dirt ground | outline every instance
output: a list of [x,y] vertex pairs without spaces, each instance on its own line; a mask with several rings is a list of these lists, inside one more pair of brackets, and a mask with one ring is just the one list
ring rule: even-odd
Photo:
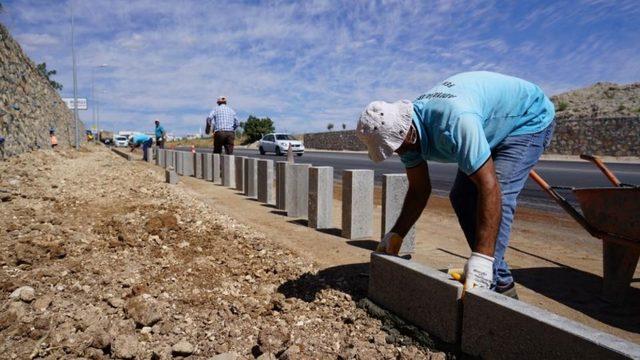
[[[564,213],[546,213],[519,207],[513,230],[507,258],[517,283],[517,289],[521,300],[595,328],[634,342],[640,342],[640,267],[636,269],[633,282],[624,305],[611,305],[601,300],[602,274],[602,242],[591,236]],[[182,183],[178,185],[218,210],[254,228],[318,265],[322,272],[330,274],[356,272],[366,274],[370,253],[378,242],[370,239],[349,241],[340,237],[341,191],[338,183],[334,188],[334,228],[320,231],[308,229],[306,220],[289,218],[275,208],[241,196],[237,191],[192,178],[181,178]],[[417,224],[416,253],[412,259],[439,269],[463,266],[470,251],[447,199],[440,197],[432,197],[425,212]],[[376,189],[376,208],[374,216],[374,239],[380,238],[380,189]],[[366,287],[367,277],[355,278],[357,287]]]
[[[333,242],[316,255],[291,240],[324,242],[313,232],[271,213],[271,209],[235,195],[233,191],[195,179],[182,179],[178,186],[166,185],[161,169],[140,161],[128,162],[104,148],[90,146],[81,150],[40,151],[15,157],[0,163],[0,356],[4,359],[113,358],[132,359],[209,358],[222,353],[221,359],[299,359],[322,358],[347,359],[451,359],[451,355],[428,349],[392,326],[371,317],[356,303],[366,295],[367,250],[351,247],[329,235]],[[345,248],[360,250],[355,259]],[[323,256],[335,250],[335,256]]]

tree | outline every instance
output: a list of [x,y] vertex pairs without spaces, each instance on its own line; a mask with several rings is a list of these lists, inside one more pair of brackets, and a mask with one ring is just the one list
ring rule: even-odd
[[268,117],[262,118],[258,118],[252,115],[250,115],[244,123],[242,127],[244,131],[245,138],[244,143],[247,144],[252,143],[261,139],[263,135],[274,132],[275,130],[272,120]]
[[346,130],[346,126],[347,127],[345,123],[342,124],[342,129],[345,130]]
[[59,83],[50,78],[58,73],[57,72],[56,70],[47,70],[46,62],[42,63],[37,65],[37,69],[40,73],[43,76],[47,79],[53,88],[60,91],[64,87]]
[[330,132],[334,127],[334,124],[332,123],[328,123],[327,128]]

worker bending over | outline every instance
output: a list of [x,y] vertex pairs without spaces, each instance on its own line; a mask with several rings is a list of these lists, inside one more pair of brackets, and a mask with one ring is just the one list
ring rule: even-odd
[[129,138],[129,142],[131,149],[131,153],[138,147],[142,146],[143,157],[142,159],[147,162],[147,149],[153,146],[153,139],[151,136],[143,134],[134,134]]
[[450,200],[472,252],[465,266],[465,289],[476,287],[488,288],[511,297],[517,297],[512,276],[504,257],[508,244],[518,196],[526,181],[528,174],[550,142],[555,124],[553,104],[538,86],[518,78],[490,72],[467,72],[452,76],[413,101],[404,100],[391,103],[376,101],[369,104],[359,118],[356,135],[368,146],[369,157],[375,162],[382,161],[397,152],[406,168],[409,186],[399,218],[389,233],[385,234],[377,250],[396,255],[404,237],[423,212],[431,192],[431,186],[427,161],[456,162],[459,169],[449,196]]

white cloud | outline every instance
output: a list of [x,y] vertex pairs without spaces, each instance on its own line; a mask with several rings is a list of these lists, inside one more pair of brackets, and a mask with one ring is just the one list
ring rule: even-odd
[[[562,90],[600,80],[631,81],[640,79],[637,58],[640,53],[634,41],[640,34],[626,14],[603,2],[582,2],[572,8],[576,15],[567,16],[566,6],[554,4],[523,9],[529,4],[482,1],[459,3],[445,0],[429,3],[418,1],[355,2],[351,1],[268,1],[254,5],[231,2],[116,0],[112,1],[75,1],[80,94],[90,98],[92,66],[107,63],[110,67],[95,71],[96,89],[106,90],[101,117],[105,124],[121,127],[151,127],[153,118],[160,117],[170,130],[181,133],[197,131],[213,105],[216,96],[225,93],[242,118],[252,114],[271,117],[279,128],[294,132],[324,130],[328,121],[353,127],[360,110],[373,99],[411,99],[427,90],[438,81],[457,72],[473,69],[502,71],[538,82],[549,91]],[[46,59],[49,66],[59,71],[56,80],[64,84],[66,94],[72,90],[68,3],[16,1],[6,4],[7,14],[0,16],[20,42],[35,61]],[[618,3],[629,14],[637,13],[630,0]],[[614,22],[626,27],[616,30],[597,25]],[[559,31],[569,24],[575,27],[574,33]],[[90,111],[81,114],[83,119],[90,119]]]

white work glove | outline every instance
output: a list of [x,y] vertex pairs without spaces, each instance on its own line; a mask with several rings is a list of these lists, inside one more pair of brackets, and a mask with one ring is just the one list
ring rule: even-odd
[[489,289],[493,280],[493,266],[494,258],[477,252],[472,252],[464,268],[465,279],[464,286],[465,291],[476,287]]
[[396,255],[399,253],[403,240],[403,238],[399,234],[392,232],[388,232],[383,238],[376,248],[376,252],[389,254],[390,255]]

